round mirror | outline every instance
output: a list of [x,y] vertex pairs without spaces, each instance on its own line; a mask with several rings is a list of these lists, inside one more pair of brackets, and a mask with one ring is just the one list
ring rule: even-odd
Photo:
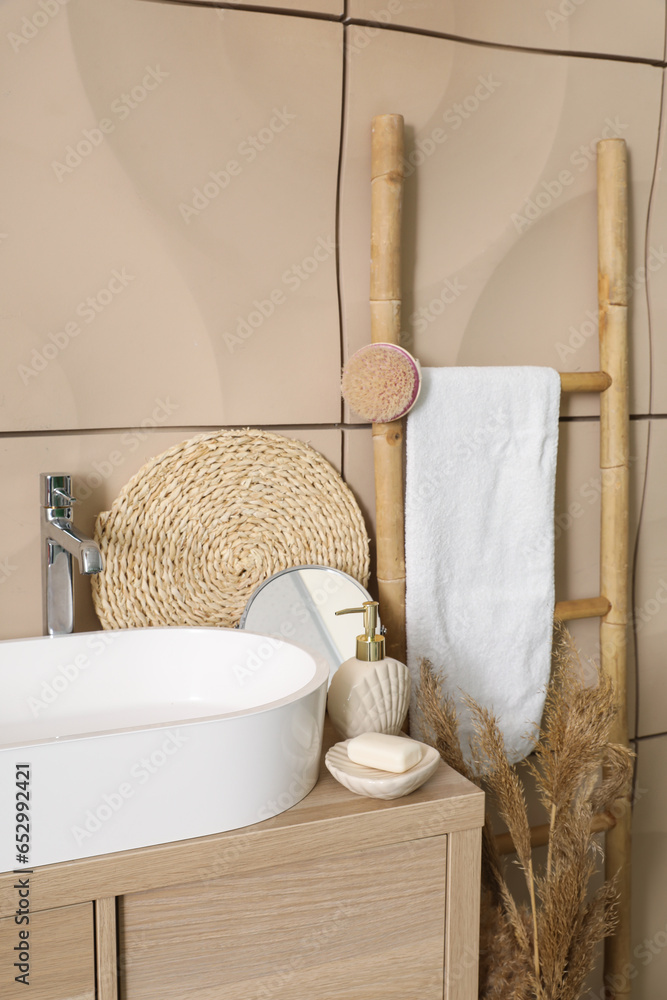
[[239,622],[240,628],[272,635],[299,643],[316,651],[330,663],[330,678],[340,664],[356,654],[356,636],[363,631],[361,616],[349,615],[335,617],[335,611],[351,607],[358,607],[371,598],[366,589],[356,580],[342,571],[322,566],[291,567],[270,577],[254,591]]

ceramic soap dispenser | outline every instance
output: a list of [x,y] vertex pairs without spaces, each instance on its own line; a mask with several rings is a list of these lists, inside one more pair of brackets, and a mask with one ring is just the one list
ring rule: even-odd
[[327,706],[330,718],[337,730],[345,740],[369,732],[377,732],[398,735],[407,715],[410,697],[410,678],[406,665],[385,655],[385,640],[383,635],[377,634],[378,622],[378,602],[368,600],[362,607],[340,610],[335,614],[364,613],[364,633],[356,637],[356,655],[343,663],[333,675],[329,689]]

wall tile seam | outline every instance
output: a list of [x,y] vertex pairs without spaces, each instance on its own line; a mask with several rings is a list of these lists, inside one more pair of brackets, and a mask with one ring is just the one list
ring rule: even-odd
[[207,3],[202,0],[165,0],[178,6],[197,7],[203,9],[219,9],[280,16],[297,17],[336,23],[343,23],[346,16],[344,2],[344,11],[340,14],[328,14],[323,12],[304,10],[291,10],[287,8],[279,8],[256,5],[250,3],[238,4],[223,2]]
[[651,227],[655,201],[657,197],[657,184],[663,150],[664,128],[663,124],[664,112],[664,96],[665,72],[663,67],[661,74],[661,84],[657,128],[655,142],[655,153],[647,203],[644,231],[644,242],[643,267],[645,278],[643,288],[643,299],[646,306],[648,329],[648,412],[652,413],[653,409],[654,369],[655,360],[654,343],[654,325],[652,321],[652,288],[649,278],[652,249],[651,244]]
[[[629,601],[632,612],[637,607],[638,591],[640,584],[639,563],[652,454],[651,444],[653,421],[651,417],[646,418],[646,447],[645,458],[639,473],[642,479],[634,542],[628,551],[630,575]],[[662,153],[664,133],[664,96],[665,72],[663,67],[661,83],[654,162],[647,205],[644,232],[644,274],[647,275],[650,255],[651,227],[654,205],[657,194],[657,181]],[[642,678],[639,635],[637,629],[633,628],[628,639],[634,659],[634,671],[630,681],[634,689],[633,729],[636,735],[640,733]],[[646,279],[643,292],[646,305],[648,326],[648,410],[651,415],[653,408],[654,368],[655,359],[654,344],[654,325],[652,321],[652,288]],[[635,766],[633,780],[633,793],[637,782],[637,769]]]
[[[158,427],[140,427],[140,425],[106,426],[79,428],[39,428],[27,430],[8,430],[0,431],[0,440],[16,440],[43,437],[67,436],[72,437],[99,434],[110,435],[140,430],[150,436],[165,432],[181,432],[189,434],[208,433],[217,430],[242,430],[250,427],[268,432],[322,430],[347,431],[366,431],[372,429],[372,423],[341,422],[318,422],[267,424],[224,424],[162,425]],[[558,424],[589,423],[599,423],[599,414],[581,414],[577,415],[560,415]],[[667,419],[667,413],[638,413],[629,415],[630,422],[648,422]]]
[[[646,213],[644,253],[643,267],[645,276],[649,273],[649,259],[651,252],[651,233],[654,204],[657,198],[658,178],[660,171],[660,166],[664,153],[663,149],[665,136],[664,120],[665,106],[665,69],[663,68],[662,75],[654,165]],[[649,355],[648,359],[649,367],[649,413],[653,414],[654,390],[654,366],[655,362],[654,339],[654,326],[652,320],[652,288],[649,281],[645,279],[643,292],[647,310]]]
[[164,424],[157,427],[146,427],[135,425],[104,427],[49,429],[40,429],[21,431],[0,431],[0,441],[5,440],[9,441],[42,437],[71,437],[88,436],[97,434],[108,435],[125,433],[140,430],[150,436],[161,433],[168,432],[192,434],[209,433],[219,430],[243,430],[251,428],[276,433],[283,431],[308,431],[331,430],[335,431],[358,430],[369,430],[373,427],[371,423],[356,424],[340,422],[310,422],[301,424],[242,424],[224,425],[220,424],[200,425],[172,425]]
[[[99,434],[110,435],[140,430],[150,436],[165,432],[181,432],[189,434],[207,433],[217,430],[242,430],[250,427],[268,432],[322,430],[347,431],[366,431],[372,429],[372,423],[341,422],[318,422],[267,424],[224,424],[162,425],[158,427],[142,427],[138,425],[106,426],[78,428],[38,428],[27,430],[8,430],[0,431],[0,440],[16,440],[43,437],[67,436],[72,437]],[[589,423],[599,423],[599,414],[581,414],[577,415],[560,415],[558,424]],[[629,415],[630,422],[645,422],[658,421],[667,419],[667,413],[638,413]]]
[[[579,415],[563,415],[559,417],[559,423],[565,423],[588,422],[599,422],[600,418],[598,414],[581,414]],[[644,413],[630,413],[629,417],[630,423],[643,421],[648,422],[652,420],[660,420],[667,419],[667,413],[655,413],[648,412]]]
[[663,59],[617,54],[573,50],[545,49],[538,47],[514,45],[507,43],[497,42],[450,34],[434,30],[405,25],[388,24],[382,21],[350,17],[340,21],[346,26],[376,27],[382,30],[406,33],[499,50],[540,55],[603,60],[653,66],[657,68],[666,68],[667,60],[663,49]]
[[[335,215],[335,230],[336,248],[335,255],[336,297],[338,312],[339,342],[339,372],[342,370],[346,356],[346,340],[343,307],[344,297],[342,283],[341,251],[342,247],[342,193],[344,160],[346,151],[347,115],[348,108],[347,101],[348,57],[347,45],[345,44],[346,30],[343,25],[343,40],[341,66],[341,94],[339,142],[334,211]],[[343,437],[341,455],[341,475],[345,478],[346,452],[344,435]],[[341,394],[339,399],[341,424],[345,424],[345,403]],[[347,0],[344,0],[344,17],[346,13]]]
[[635,734],[631,741],[637,744],[647,740],[656,739],[667,737],[667,731],[662,732],[650,733]]

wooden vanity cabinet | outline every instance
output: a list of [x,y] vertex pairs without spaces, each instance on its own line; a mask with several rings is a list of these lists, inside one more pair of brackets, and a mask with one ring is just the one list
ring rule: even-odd
[[[28,998],[32,1000],[96,1000],[93,905],[89,902],[81,904],[40,911],[29,914],[29,924],[16,925],[13,915],[0,918],[0,997],[4,1000],[16,1000]],[[21,930],[28,930],[29,969],[27,973],[13,966],[20,959],[15,949],[26,942],[18,937]],[[27,984],[16,981],[16,976],[27,975]]]
[[[406,798],[386,802],[350,794],[323,769],[317,787],[300,803],[279,816],[243,830],[40,868],[32,875],[33,904],[46,933],[32,960],[36,990],[3,994],[53,1000],[264,1000],[477,1000],[481,828],[484,810],[482,792],[443,764],[427,784]],[[0,935],[13,914],[12,875],[0,875]],[[6,945],[0,954],[3,973],[9,963]]]
[[226,1000],[248,1000],[255,997],[367,1000],[403,1000],[407,997],[443,1000],[444,922],[443,891],[446,877],[447,837],[441,836],[406,844],[400,843],[302,863],[297,860],[260,872],[126,896],[120,906],[120,941],[127,964],[122,974],[122,996],[128,1000],[154,1000],[157,978],[163,1000],[224,996]]

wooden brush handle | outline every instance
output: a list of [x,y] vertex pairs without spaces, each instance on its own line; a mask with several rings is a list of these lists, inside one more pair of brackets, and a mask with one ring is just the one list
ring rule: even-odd
[[[382,342],[400,344],[401,298],[400,284],[401,256],[400,237],[403,189],[403,117],[399,115],[381,115],[374,118],[372,124],[371,177],[371,279],[370,286],[371,338],[373,343]],[[403,662],[406,658],[405,619],[405,556],[404,533],[403,446],[403,420],[373,425],[376,507],[377,573],[381,620],[387,628],[387,654]]]

